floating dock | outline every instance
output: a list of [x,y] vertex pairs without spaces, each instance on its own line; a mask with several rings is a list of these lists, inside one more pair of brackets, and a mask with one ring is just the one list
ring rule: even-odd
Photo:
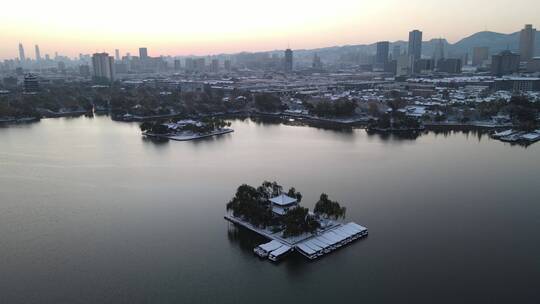
[[298,252],[310,260],[314,260],[368,235],[368,229],[353,222],[345,224],[332,222],[323,229],[313,234],[305,234],[300,236],[289,238],[283,238],[280,232],[275,233],[268,230],[256,227],[240,219],[230,215],[225,215],[225,219],[233,223],[248,229],[267,238],[271,241],[258,246],[253,250],[255,254],[262,258],[267,258],[272,261],[276,262],[280,260],[288,254],[294,251]]

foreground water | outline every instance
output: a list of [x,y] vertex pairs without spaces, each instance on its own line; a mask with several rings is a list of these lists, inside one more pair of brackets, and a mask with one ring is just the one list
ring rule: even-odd
[[[159,143],[142,139],[137,124],[114,123],[107,117],[44,120],[38,123],[0,128],[0,303],[342,303],[540,303],[540,144],[526,148],[507,145],[473,133],[426,134],[415,139],[384,138],[366,135],[364,130],[340,131],[238,120],[232,121],[235,133],[204,141]],[[294,186],[304,194],[303,204],[312,207],[321,191],[344,203],[348,209],[348,219],[369,227],[371,235],[314,263],[294,255],[278,265],[256,259],[251,249],[262,240],[250,233],[235,229],[223,220],[224,206],[241,183],[258,184],[266,179],[278,181],[285,186]]]

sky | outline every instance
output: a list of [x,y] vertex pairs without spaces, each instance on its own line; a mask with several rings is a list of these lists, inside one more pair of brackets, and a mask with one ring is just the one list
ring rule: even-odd
[[283,49],[289,46],[294,49],[313,48],[341,45],[371,43],[382,40],[407,40],[409,30],[418,29],[424,31],[424,40],[441,37],[453,42],[479,31],[487,30],[505,33],[517,32],[526,23],[532,23],[536,28],[540,28],[540,0],[454,0],[450,1],[422,0],[273,0],[267,1],[245,0],[205,0],[187,1],[175,0],[129,1],[95,0],[89,1],[69,0],[30,0],[18,1],[4,0],[0,10],[0,59],[14,58],[18,56],[18,42],[24,43],[27,58],[34,58],[34,45],[39,44],[43,56],[47,53],[53,55],[55,51],[70,57],[104,51],[112,54],[117,47],[123,56],[126,52],[137,55],[139,46],[148,47],[150,56],[169,55],[199,55]]

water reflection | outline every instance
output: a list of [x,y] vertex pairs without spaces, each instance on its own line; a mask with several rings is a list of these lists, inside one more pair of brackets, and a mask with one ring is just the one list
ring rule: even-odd
[[249,119],[254,122],[260,122],[260,125],[276,125],[299,126],[310,127],[318,129],[331,130],[346,133],[352,133],[354,128],[351,126],[338,123],[305,119],[301,118],[278,117],[254,116]]
[[169,139],[165,138],[155,137],[145,136],[141,136],[141,140],[145,143],[150,144],[154,144],[158,146],[163,146],[169,143]]
[[[254,259],[259,258],[253,254],[253,249],[260,245],[268,242],[269,240],[249,230],[237,226],[228,222],[227,237],[230,243],[240,248],[244,256]],[[311,264],[317,263],[323,259],[309,261],[298,253],[292,252],[288,256],[278,263],[272,262],[266,259],[261,259],[261,261],[275,266],[279,265],[285,268],[288,274],[292,277],[301,277],[305,272],[301,270],[308,270]]]
[[389,132],[366,131],[368,137],[374,137],[379,139],[383,141],[390,141],[399,140],[397,141],[405,140],[409,140],[413,141],[420,137],[421,135],[426,134],[428,134],[424,131],[390,132]]
[[266,239],[259,235],[247,229],[243,229],[238,227],[231,223],[228,223],[227,236],[229,241],[233,244],[238,245],[243,252],[253,255],[253,248],[257,247],[257,246],[266,242]]

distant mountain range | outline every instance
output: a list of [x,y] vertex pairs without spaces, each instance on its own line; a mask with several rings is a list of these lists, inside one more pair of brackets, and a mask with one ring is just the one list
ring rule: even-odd
[[[471,59],[473,47],[488,47],[490,54],[495,54],[508,49],[514,52],[519,52],[519,38],[520,32],[508,34],[486,31],[482,31],[465,38],[453,44],[448,43],[444,38],[443,40],[446,56],[451,57],[457,57],[468,53]],[[323,61],[333,61],[345,55],[353,53],[368,54],[374,54],[376,51],[376,43],[367,45],[352,45],[338,46],[315,49],[311,49],[295,50],[295,59],[302,61],[307,61],[312,59],[314,53],[317,53]],[[424,56],[431,57],[434,53],[436,46],[439,42],[439,39],[431,39],[433,40],[423,42],[422,52]],[[405,41],[397,41],[390,44],[390,54],[392,54],[392,50],[394,46],[399,45],[402,52],[406,52],[409,44]],[[536,56],[540,56],[540,32],[536,33]],[[283,51],[273,51],[270,53],[281,52]]]

